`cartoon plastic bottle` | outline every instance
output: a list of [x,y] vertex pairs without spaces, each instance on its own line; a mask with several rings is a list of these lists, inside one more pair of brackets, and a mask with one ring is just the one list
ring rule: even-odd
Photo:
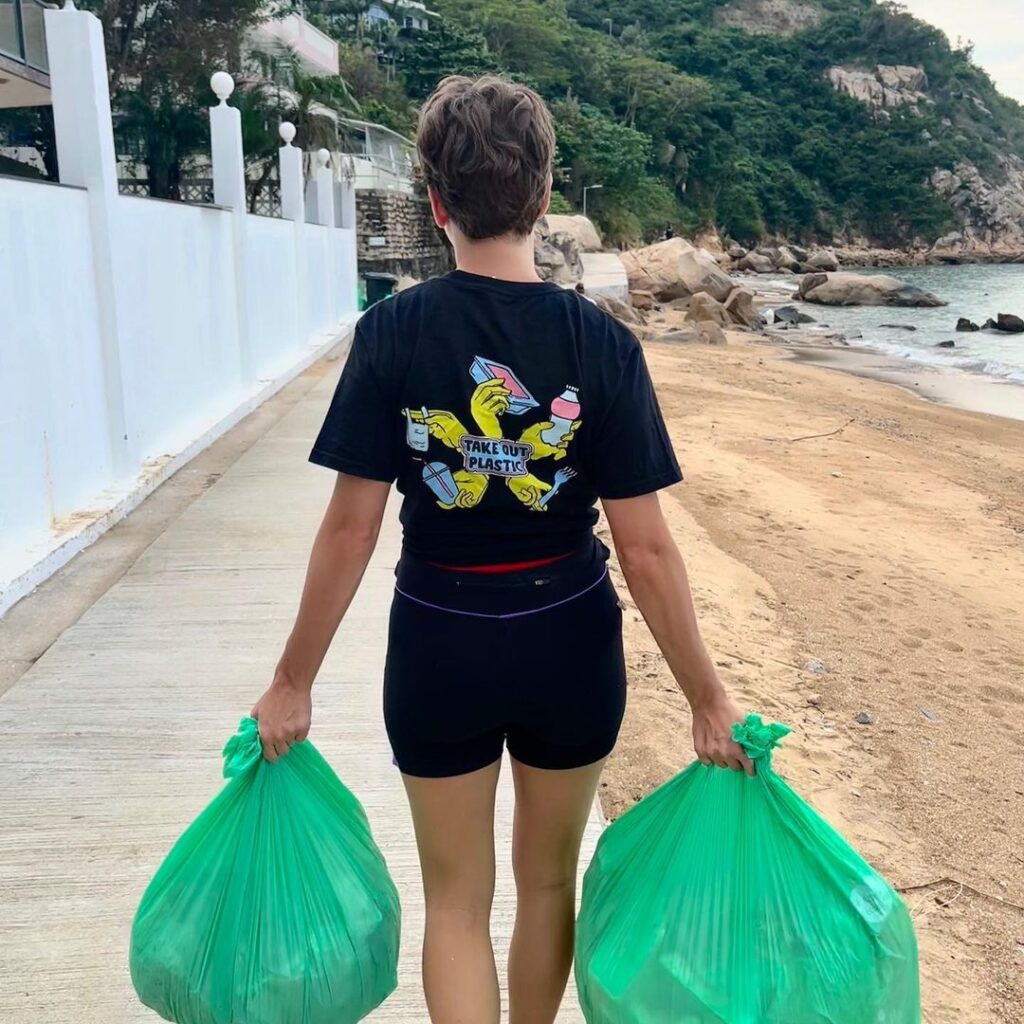
[[552,401],[551,410],[551,417],[552,425],[541,433],[541,440],[553,447],[557,445],[568,437],[572,424],[579,418],[581,411],[577,388],[569,386],[556,398]]

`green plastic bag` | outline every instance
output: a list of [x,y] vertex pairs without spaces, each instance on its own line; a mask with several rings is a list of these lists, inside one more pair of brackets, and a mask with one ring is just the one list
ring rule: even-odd
[[696,763],[655,791],[606,830],[585,877],[576,946],[576,978],[587,1024],[920,1024],[916,939],[909,915],[897,893],[771,769],[770,751],[789,730],[751,715],[733,733],[757,765],[756,777]]
[[354,1024],[382,1002],[396,987],[400,924],[399,898],[381,853],[373,841],[364,810],[309,741],[297,744],[275,764],[263,760],[256,720],[247,717],[225,747],[224,775],[231,780],[175,844],[144,894],[132,927],[130,961],[131,977],[139,999],[166,1019],[181,1024]]

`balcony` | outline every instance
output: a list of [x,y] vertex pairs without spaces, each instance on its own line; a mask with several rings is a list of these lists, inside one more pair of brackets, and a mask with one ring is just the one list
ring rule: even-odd
[[294,12],[283,17],[262,23],[254,30],[252,38],[258,47],[270,49],[286,49],[295,53],[307,75],[337,75],[339,71],[338,43]]
[[49,103],[49,90],[48,61],[43,19],[44,3],[39,0],[0,0],[0,108],[37,105]]

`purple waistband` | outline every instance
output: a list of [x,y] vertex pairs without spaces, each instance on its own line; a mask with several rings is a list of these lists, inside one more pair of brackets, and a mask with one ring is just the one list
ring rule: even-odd
[[580,591],[554,603],[539,607],[516,612],[501,614],[494,614],[482,613],[450,608],[428,602],[415,597],[396,586],[396,592],[407,599],[422,606],[448,613],[473,617],[501,620],[513,619],[550,610],[577,599],[595,588],[605,580],[608,574],[607,565],[598,579]]

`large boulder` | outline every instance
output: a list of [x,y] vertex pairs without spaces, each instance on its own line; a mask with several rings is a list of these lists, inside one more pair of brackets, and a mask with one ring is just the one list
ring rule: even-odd
[[775,270],[789,270],[795,272],[800,271],[801,267],[800,259],[785,245],[774,247],[762,247],[757,250],[758,254],[769,258]]
[[712,322],[722,327],[729,326],[733,323],[728,309],[707,292],[698,292],[690,300],[685,319],[688,322],[699,323]]
[[959,332],[976,332],[980,330],[980,326],[967,318],[963,317],[959,317],[955,329]]
[[773,322],[793,325],[797,325],[803,323],[815,323],[815,319],[799,310],[795,306],[789,305],[776,308],[773,312]]
[[648,291],[638,290],[630,291],[630,298],[632,306],[636,309],[645,311],[654,309],[655,302],[653,294]]
[[621,322],[628,325],[643,325],[646,321],[641,312],[632,305],[608,295],[596,294],[593,301],[601,308]]
[[626,268],[631,291],[649,291],[659,300],[664,301],[691,296],[703,291],[722,301],[727,298],[733,287],[732,279],[721,270],[714,259],[697,249],[684,239],[673,238],[639,249],[627,251],[620,255]]
[[703,321],[698,324],[702,342],[709,345],[723,345],[727,344],[727,338],[721,326],[717,323],[713,321]]
[[741,260],[747,255],[748,250],[738,243],[733,241],[729,246],[727,253],[730,258],[735,261]]
[[932,293],[908,284],[890,275],[871,275],[840,272],[804,275],[797,294],[799,298],[809,302],[834,306],[869,305],[911,307],[930,307],[947,305],[945,301]]
[[775,272],[775,266],[772,260],[767,256],[753,251],[748,253],[737,262],[737,269],[744,271],[761,274],[769,274]]
[[563,232],[574,238],[581,252],[589,252],[602,251],[604,247],[601,237],[596,227],[590,219],[581,215],[565,215],[547,214],[545,218],[549,227],[552,232]]
[[534,255],[536,269],[542,280],[563,284],[574,284],[583,278],[583,266],[578,243],[572,235],[565,231],[551,229],[547,218],[541,218],[537,223],[534,232]]
[[1015,333],[1024,333],[1024,319],[1016,315],[999,313],[997,316],[996,325],[996,329],[1004,332]]
[[812,252],[806,261],[807,265],[814,271],[823,272],[837,272],[840,268],[839,262],[834,252],[823,249]]
[[758,331],[764,324],[764,320],[755,305],[752,293],[744,288],[735,288],[723,304],[733,323],[753,329]]

